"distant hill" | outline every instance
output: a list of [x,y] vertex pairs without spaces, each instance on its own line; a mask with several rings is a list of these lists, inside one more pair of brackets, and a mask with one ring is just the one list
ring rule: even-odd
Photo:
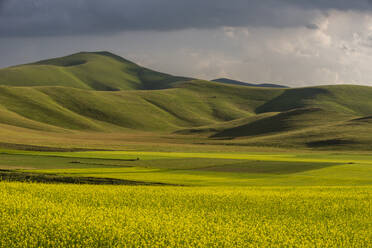
[[140,66],[134,63],[109,52],[82,52],[64,57],[40,61],[35,63],[10,67],[8,68],[0,69],[0,85],[17,86],[63,86],[84,89],[89,89],[107,91],[130,90],[135,89],[139,90],[160,89],[168,88],[180,81],[189,80],[182,77],[175,77],[167,74],[154,71]]
[[315,148],[342,147],[346,149],[363,149],[372,150],[372,87],[349,85],[339,85],[298,88],[270,87],[248,87],[240,85],[184,78],[154,71],[137,65],[125,59],[107,52],[86,53],[84,52],[61,58],[46,60],[30,64],[11,67],[0,70],[0,140],[9,142],[14,135],[34,141],[41,141],[52,133],[79,134],[89,132],[116,133],[147,132],[158,135],[181,135],[180,143],[186,140],[209,144]]
[[244,86],[257,87],[262,87],[279,88],[289,88],[289,87],[281,85],[275,84],[255,84],[243,82],[235,80],[233,80],[225,78],[221,78],[212,80],[214,82],[218,82],[227,84],[238,85]]

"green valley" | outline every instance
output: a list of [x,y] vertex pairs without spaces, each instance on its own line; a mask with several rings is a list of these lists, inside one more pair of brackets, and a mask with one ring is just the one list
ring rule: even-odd
[[372,86],[340,85],[293,88],[280,87],[268,84],[244,86],[230,81],[226,83],[174,76],[145,68],[109,52],[83,52],[64,57],[0,69],[0,247],[367,247],[371,245],[372,161]]

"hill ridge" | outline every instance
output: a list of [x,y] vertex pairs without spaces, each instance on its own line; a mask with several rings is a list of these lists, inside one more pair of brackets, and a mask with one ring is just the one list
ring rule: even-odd
[[217,78],[219,79],[214,79],[210,81],[216,82],[228,84],[235,85],[247,86],[254,87],[260,87],[277,88],[290,88],[287,86],[276,84],[267,83],[259,84],[249,83],[236,80],[234,80],[226,78]]

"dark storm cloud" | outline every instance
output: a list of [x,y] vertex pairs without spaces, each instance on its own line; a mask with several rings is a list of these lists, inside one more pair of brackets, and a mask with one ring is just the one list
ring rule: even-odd
[[0,0],[0,14],[1,12],[1,11],[5,3],[5,0]]
[[213,28],[223,26],[256,26],[287,27],[300,26],[313,27],[311,21],[314,16],[314,12],[325,11],[330,9],[349,10],[371,10],[371,0],[233,0],[229,1],[223,0],[0,0],[0,37],[23,36],[43,36],[89,34],[112,33],[121,31],[142,30],[176,30],[190,28]]

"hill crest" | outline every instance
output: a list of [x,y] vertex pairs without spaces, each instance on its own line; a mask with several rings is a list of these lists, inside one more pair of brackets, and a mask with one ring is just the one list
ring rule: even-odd
[[210,81],[216,82],[223,83],[227,84],[244,86],[255,87],[275,88],[288,88],[290,87],[282,85],[276,84],[271,84],[267,83],[261,84],[256,84],[239,81],[226,78],[218,78]]

